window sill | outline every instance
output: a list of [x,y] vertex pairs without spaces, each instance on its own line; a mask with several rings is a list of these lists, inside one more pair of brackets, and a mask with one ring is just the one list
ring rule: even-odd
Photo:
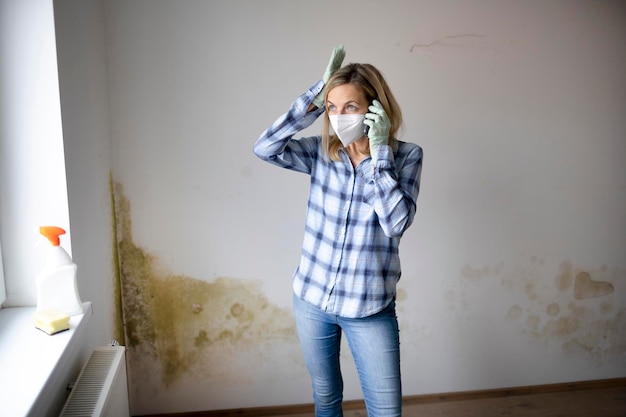
[[34,405],[50,376],[59,364],[64,362],[64,356],[71,355],[73,345],[81,343],[79,334],[83,332],[89,319],[93,313],[91,303],[87,302],[82,305],[84,313],[70,317],[70,329],[53,335],[49,335],[34,327],[33,315],[36,307],[17,307],[0,309],[0,368],[1,372],[0,383],[0,403],[3,409],[2,414],[13,416],[26,416]]

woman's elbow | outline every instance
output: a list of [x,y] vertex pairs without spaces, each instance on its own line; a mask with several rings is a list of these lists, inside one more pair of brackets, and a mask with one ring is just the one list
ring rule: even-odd
[[387,227],[383,227],[383,231],[386,237],[391,238],[397,238],[401,237],[410,225],[409,219],[405,219],[402,221],[392,225],[388,225]]
[[253,153],[259,158],[264,161],[269,160],[269,159],[271,155],[267,152],[267,148],[260,143],[258,141],[253,147]]

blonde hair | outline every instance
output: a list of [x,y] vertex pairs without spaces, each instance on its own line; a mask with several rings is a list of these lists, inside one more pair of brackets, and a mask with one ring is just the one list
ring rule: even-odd
[[[381,73],[375,67],[370,64],[364,64],[352,63],[341,68],[334,73],[325,86],[324,95],[324,105],[326,106],[329,91],[338,86],[346,84],[352,84],[360,88],[363,92],[367,101],[371,104],[374,99],[378,100],[382,105],[390,121],[391,125],[389,136],[389,144],[395,152],[397,149],[397,136],[402,124],[402,117],[401,110],[399,106]],[[322,141],[322,145],[325,155],[336,162],[342,160],[338,152],[344,147],[336,135],[330,135],[330,123],[328,115],[328,109],[326,109],[325,116],[323,122]]]

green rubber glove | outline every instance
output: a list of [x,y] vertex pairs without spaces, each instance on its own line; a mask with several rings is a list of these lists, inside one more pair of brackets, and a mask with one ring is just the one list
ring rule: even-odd
[[375,164],[378,158],[378,147],[382,145],[388,145],[389,133],[391,127],[391,123],[382,105],[378,100],[374,100],[368,108],[369,112],[365,114],[365,119],[364,124],[368,126],[369,130],[367,134],[369,138],[370,152],[372,159],[372,163]]
[[[333,49],[328,65],[322,77],[322,81],[326,84],[332,75],[340,68],[342,63],[345,56],[345,50],[343,45],[339,45]],[[319,108],[323,108],[324,102],[323,103],[324,95],[322,90],[315,98],[312,103],[314,105]]]

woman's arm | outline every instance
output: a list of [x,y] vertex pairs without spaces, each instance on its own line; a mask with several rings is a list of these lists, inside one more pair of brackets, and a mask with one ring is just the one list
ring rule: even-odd
[[374,208],[378,216],[380,224],[386,236],[391,237],[400,237],[408,228],[412,224],[416,209],[416,201],[419,193],[423,154],[422,148],[414,144],[402,143],[395,158],[389,146],[382,146],[379,152],[379,163],[374,175]]
[[302,172],[310,173],[311,169],[313,148],[309,147],[310,141],[293,140],[293,136],[298,132],[310,126],[325,111],[316,107],[312,103],[315,98],[321,91],[324,85],[323,81],[319,81],[295,100],[287,113],[278,118],[268,129],[263,132],[254,145],[253,151],[257,157],[278,166]]

